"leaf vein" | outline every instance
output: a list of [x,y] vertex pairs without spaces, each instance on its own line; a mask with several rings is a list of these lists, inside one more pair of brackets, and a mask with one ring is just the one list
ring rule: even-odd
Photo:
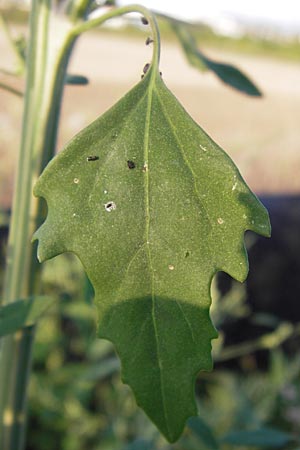
[[[167,401],[165,396],[164,387],[164,382],[162,374],[163,370],[163,366],[160,354],[159,343],[159,337],[157,324],[155,306],[156,308],[156,302],[154,286],[154,274],[152,262],[152,257],[150,247],[150,175],[149,175],[151,167],[148,167],[148,169],[145,173],[145,196],[146,218],[146,236],[147,252],[149,264],[149,268],[151,273],[151,292],[152,308],[151,312],[156,345],[156,354],[157,362],[159,367],[160,385],[162,404],[166,427],[170,435],[171,431],[169,425],[168,415],[166,405]],[[149,140],[151,120],[153,92],[154,92],[156,77],[153,75],[149,84],[147,110],[145,123],[144,146],[144,159],[145,163],[149,164]]]
[[193,182],[193,187],[200,207],[204,212],[211,227],[213,229],[213,224],[210,217],[206,207],[202,200],[195,181],[196,179],[196,175],[191,165],[187,156],[181,143],[175,127],[171,119],[168,114],[161,98],[158,90],[156,90],[157,97],[161,107],[164,116],[166,120],[169,124],[173,135],[178,145],[178,147],[185,163],[190,172],[192,176]]
[[144,248],[146,245],[146,243],[143,243],[134,253],[132,257],[131,257],[129,262],[127,266],[124,274],[124,278],[125,278],[129,271],[131,266],[136,258],[139,254]]
[[136,359],[137,355],[135,354],[135,350],[138,346],[138,342],[140,338],[143,334],[145,327],[146,329],[147,322],[149,322],[150,318],[150,316],[147,316],[141,325],[137,336],[135,338],[134,346],[129,349],[129,353],[132,354],[132,359],[131,357],[130,365],[132,365]]
[[[103,179],[103,173],[105,172],[107,161],[108,163],[109,158],[114,151],[115,149],[111,151],[109,146],[107,146],[106,154],[105,155],[103,159],[102,163],[97,172],[94,180],[93,187],[92,186],[93,191],[98,190],[98,186],[99,180]],[[147,96],[147,92],[145,92],[139,99],[136,103],[133,103],[131,108],[129,112],[127,112],[126,116],[124,114],[124,117],[123,121],[125,121],[125,117],[126,121],[130,120],[131,116],[135,113],[138,107],[146,97]],[[107,132],[103,134],[103,135],[99,141],[97,141],[97,146],[101,147],[100,146],[102,143],[106,138],[109,133],[111,133],[112,129],[116,131],[121,128],[122,128],[122,121],[118,122],[118,127],[110,128],[108,128]],[[92,193],[90,193],[89,197],[89,201],[91,201],[92,197]]]
[[195,338],[192,327],[188,319],[185,314],[183,309],[179,302],[175,299],[176,304],[178,307],[189,329],[192,339],[192,340],[197,347],[198,345]]

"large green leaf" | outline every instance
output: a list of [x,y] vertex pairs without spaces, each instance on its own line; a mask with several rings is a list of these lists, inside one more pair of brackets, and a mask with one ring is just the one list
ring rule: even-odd
[[39,239],[38,256],[41,261],[69,250],[79,256],[95,289],[95,300],[98,312],[99,336],[113,341],[121,359],[123,380],[132,387],[138,403],[155,423],[169,441],[175,441],[180,436],[187,418],[197,413],[194,398],[194,382],[199,370],[211,370],[211,341],[217,334],[209,318],[211,280],[217,271],[223,270],[242,282],[249,270],[243,240],[244,231],[248,229],[269,236],[269,222],[266,210],[248,188],[231,160],[188,115],[162,81],[158,71],[150,68],[143,80],[105,114],[77,135],[48,166],[35,186],[35,195],[44,197],[48,205],[48,218],[34,236]]

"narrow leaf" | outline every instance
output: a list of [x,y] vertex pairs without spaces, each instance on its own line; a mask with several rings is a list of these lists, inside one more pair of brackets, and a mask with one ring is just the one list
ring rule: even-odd
[[100,364],[97,364],[92,366],[83,374],[82,378],[86,381],[94,381],[102,379],[111,375],[117,371],[119,370],[120,366],[118,359],[114,357],[106,359],[102,359]]
[[[5,34],[8,43],[11,49],[14,53],[16,57],[16,67],[12,74],[16,76],[24,75],[25,67],[26,45],[26,41],[23,35],[17,38],[14,38],[9,27],[7,22],[1,12],[0,14],[0,28],[2,28]],[[9,71],[4,70],[3,72],[9,73]]]
[[224,270],[240,281],[244,280],[249,270],[243,240],[244,231],[249,229],[268,236],[270,231],[267,211],[248,188],[231,160],[188,115],[162,81],[159,72],[150,68],[143,80],[105,114],[77,135],[49,164],[35,186],[35,195],[44,197],[48,205],[48,215],[46,221],[36,233],[34,238],[39,240],[38,253],[39,260],[43,261],[65,251],[71,251],[79,256],[95,289],[95,300],[98,311],[98,335],[113,342],[121,359],[123,380],[132,387],[138,403],[171,443],[180,437],[187,418],[197,413],[194,397],[194,382],[199,370],[211,370],[211,341],[217,334],[209,318],[211,280],[217,271]]
[[87,77],[81,75],[77,75],[67,74],[65,80],[65,84],[72,85],[85,85],[89,84],[89,81]]
[[41,317],[54,302],[56,299],[44,296],[39,296],[35,297],[32,297],[27,300],[19,300],[0,308],[0,337],[14,333],[20,329],[35,324],[37,320]]
[[201,443],[205,445],[205,448],[213,450],[217,450],[219,449],[219,445],[215,437],[213,432],[209,426],[199,417],[193,417],[188,420],[187,425],[190,430],[195,434],[200,441]]
[[204,55],[197,47],[197,45],[192,35],[189,31],[187,26],[171,20],[171,24],[173,29],[181,44],[189,63],[202,71],[207,69],[212,71],[222,81],[226,84],[242,92],[251,96],[262,96],[262,94],[258,87],[251,81],[249,77],[233,65],[221,63],[213,60]]
[[137,439],[135,441],[123,448],[123,450],[154,450],[153,443],[152,441],[148,441],[144,439]]
[[247,431],[240,431],[232,432],[225,436],[222,440],[224,443],[237,446],[250,446],[263,448],[268,447],[275,448],[279,448],[288,443],[295,440],[291,434],[280,431],[275,429],[267,428],[260,428],[262,429]]
[[0,89],[2,89],[7,91],[19,97],[23,97],[24,96],[23,92],[5,83],[1,82],[0,83]]

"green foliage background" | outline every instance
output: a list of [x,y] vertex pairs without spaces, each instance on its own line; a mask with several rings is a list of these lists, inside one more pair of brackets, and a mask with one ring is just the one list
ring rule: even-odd
[[[119,363],[109,342],[96,339],[95,312],[92,303],[93,293],[77,259],[73,255],[65,254],[45,263],[44,278],[45,294],[55,295],[59,301],[39,323],[34,354],[34,369],[30,383],[29,400],[29,422],[27,450],[116,450],[185,450],[214,449],[229,450],[235,448],[245,450],[268,448],[299,449],[297,426],[295,420],[289,419],[289,411],[295,410],[300,401],[300,357],[288,358],[279,347],[269,352],[267,369],[258,371],[254,355],[245,355],[238,359],[236,371],[218,363],[212,373],[201,372],[196,385],[199,419],[190,421],[182,438],[175,445],[168,444],[136,404],[130,389],[120,381]],[[223,300],[214,287],[214,319],[219,326],[237,315],[242,317],[250,313],[244,302],[244,287],[237,282]],[[261,430],[265,432],[258,445],[235,445],[245,441],[245,436],[232,434],[244,430]],[[226,349],[222,347],[222,335],[214,350],[216,361]],[[274,429],[285,433],[281,442],[274,433]],[[222,302],[222,308],[216,308],[217,302]],[[291,441],[291,436],[295,437],[296,441]]]

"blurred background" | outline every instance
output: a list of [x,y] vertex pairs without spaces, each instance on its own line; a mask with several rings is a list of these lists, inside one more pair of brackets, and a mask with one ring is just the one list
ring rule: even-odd
[[[121,383],[118,361],[110,344],[96,339],[92,289],[77,260],[71,255],[63,255],[44,264],[44,292],[56,296],[59,301],[39,323],[34,354],[34,369],[30,387],[28,437],[27,450],[153,450],[158,449],[191,450],[269,449],[300,449],[300,304],[300,147],[299,130],[300,108],[300,17],[298,1],[275,2],[210,0],[207,4],[195,0],[175,1],[146,0],[139,2],[150,8],[191,24],[190,30],[203,54],[212,60],[236,66],[251,79],[263,96],[250,96],[225,84],[211,70],[201,71],[189,64],[169,22],[161,17],[162,49],[161,71],[165,82],[193,118],[233,159],[247,183],[269,210],[273,231],[271,239],[259,238],[250,233],[246,234],[251,273],[245,284],[236,283],[223,274],[215,278],[212,289],[213,301],[212,316],[221,336],[213,344],[215,367],[213,373],[200,373],[196,384],[199,418],[189,421],[184,435],[176,445],[167,444],[136,405],[131,391]],[[69,72],[87,77],[90,84],[83,86],[66,86],[59,135],[58,150],[77,132],[109,108],[139,80],[144,66],[151,58],[152,47],[144,45],[150,31],[134,16],[127,20],[116,20],[96,31],[83,35],[77,43],[71,61]],[[3,280],[6,242],[21,128],[22,98],[1,88],[2,83],[9,81],[18,92],[24,90],[24,79],[10,75],[16,64],[16,56],[12,50],[6,27],[21,49],[25,47],[30,3],[19,0],[0,0],[0,66],[0,285]],[[99,0],[100,12],[109,7]],[[116,3],[120,5],[131,3],[124,0]]]

